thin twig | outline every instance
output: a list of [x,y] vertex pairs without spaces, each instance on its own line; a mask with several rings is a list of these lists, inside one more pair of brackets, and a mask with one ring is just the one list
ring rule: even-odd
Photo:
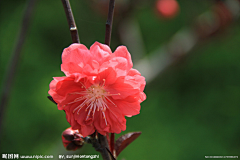
[[114,10],[115,4],[115,0],[110,0],[109,6],[108,17],[106,24],[105,40],[105,45],[106,43],[109,47],[110,46],[111,38],[112,26],[113,20]]
[[36,3],[36,0],[29,0],[26,5],[26,9],[23,18],[22,23],[18,36],[12,55],[9,65],[7,69],[5,80],[3,83],[2,90],[0,108],[0,134],[1,132],[1,127],[3,119],[4,112],[8,103],[9,97],[10,97],[10,93],[15,75],[17,66],[21,52],[24,42],[25,41],[27,32],[29,27],[30,21],[34,7]]
[[115,152],[115,133],[111,133],[110,142],[110,150],[115,157],[116,157],[115,154],[116,150]]
[[107,147],[106,149],[110,155],[112,159],[112,160],[116,160],[116,159],[112,153]]
[[74,43],[80,43],[80,41],[78,33],[77,26],[76,26],[74,18],[71,7],[69,0],[61,0],[64,8],[68,23],[71,35],[72,41]]
[[100,152],[102,156],[103,160],[111,160],[111,157],[109,153],[108,154],[109,147],[108,142],[106,136],[104,136],[100,134],[98,134],[99,142],[102,147],[101,146],[101,151]]

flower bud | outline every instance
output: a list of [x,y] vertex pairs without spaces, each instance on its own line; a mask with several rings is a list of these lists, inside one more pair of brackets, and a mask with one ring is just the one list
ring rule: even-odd
[[62,140],[64,147],[68,150],[73,150],[73,151],[77,150],[77,149],[82,147],[84,143],[83,136],[80,134],[79,134],[78,130],[72,130],[71,126],[70,128],[67,128],[62,134]]

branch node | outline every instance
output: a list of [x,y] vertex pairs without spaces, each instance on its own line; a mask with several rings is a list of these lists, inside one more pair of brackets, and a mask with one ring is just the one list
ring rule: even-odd
[[71,35],[72,41],[74,43],[80,43],[80,41],[77,28],[75,22],[71,7],[69,0],[62,0],[62,3],[64,8],[68,23]]

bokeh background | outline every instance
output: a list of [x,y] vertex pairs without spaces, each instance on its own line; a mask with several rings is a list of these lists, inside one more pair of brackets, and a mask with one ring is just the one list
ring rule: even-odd
[[[163,67],[165,60],[163,55],[162,61],[155,61],[153,69],[146,67],[149,65],[144,65],[145,60],[160,54],[159,50],[171,42],[171,38],[183,28],[189,29],[194,25],[199,16],[212,10],[218,2],[214,0],[178,0],[179,12],[172,17],[165,18],[157,12],[155,0],[127,1],[119,1],[116,5],[111,46],[114,51],[118,45],[126,45],[132,55],[134,63],[147,79],[147,84],[145,90],[148,99],[142,103],[141,114],[127,119],[127,130],[116,136],[135,131],[142,131],[142,135],[130,145],[120,154],[119,158],[128,160],[171,159],[183,160],[204,159],[204,156],[239,156],[240,144],[240,56],[239,48],[240,40],[239,20],[235,17],[226,22],[225,27],[215,34],[204,38],[191,48],[183,58],[177,57],[177,62],[161,70],[154,69]],[[52,77],[65,76],[60,70],[62,50],[71,44],[71,39],[65,14],[60,0],[43,0],[36,3],[26,40],[23,46],[9,102],[3,115],[3,119],[0,142],[0,153],[14,153],[31,155],[36,154],[54,155],[54,159],[58,159],[58,154],[99,154],[89,144],[80,149],[74,152],[65,151],[61,141],[61,132],[70,126],[65,118],[65,113],[58,110],[56,105],[47,99],[49,87]],[[104,0],[71,0],[71,5],[79,32],[81,43],[85,44],[88,48],[96,41],[104,43],[107,7]],[[17,39],[27,1],[23,0],[0,1],[1,12],[0,27],[0,82],[3,89],[3,82],[7,67]],[[218,22],[213,21],[210,14],[205,14],[205,17],[209,17],[211,23],[206,25],[213,25]],[[150,78],[145,74],[155,75]],[[185,45],[184,36],[182,41]]]

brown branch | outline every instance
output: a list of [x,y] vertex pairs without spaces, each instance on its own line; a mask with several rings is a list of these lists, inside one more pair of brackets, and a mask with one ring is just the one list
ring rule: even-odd
[[116,156],[115,152],[116,154],[115,147],[115,133],[111,133],[110,142],[110,150],[114,156],[115,158]]
[[108,154],[109,147],[108,142],[106,136],[104,136],[100,134],[98,134],[99,142],[102,147],[101,146],[101,151],[100,152],[103,158],[103,160],[111,160],[111,157],[109,153]]
[[107,147],[106,149],[110,155],[112,159],[112,160],[116,160],[116,159],[112,153]]
[[80,43],[80,41],[78,33],[77,26],[76,26],[74,18],[71,7],[69,0],[61,0],[64,8],[68,23],[71,35],[72,41],[74,43]]
[[16,70],[21,52],[24,42],[26,38],[27,33],[32,15],[33,10],[36,3],[36,0],[29,0],[26,5],[26,9],[24,14],[20,30],[18,34],[18,37],[16,42],[15,45],[9,65],[7,69],[5,80],[3,83],[2,90],[0,108],[0,133],[2,133],[1,131],[1,127],[3,119],[4,112],[8,103],[13,82],[15,76]]
[[109,5],[108,18],[106,24],[105,40],[105,45],[106,43],[109,47],[110,46],[111,38],[112,26],[114,11],[115,4],[115,0],[110,0]]

